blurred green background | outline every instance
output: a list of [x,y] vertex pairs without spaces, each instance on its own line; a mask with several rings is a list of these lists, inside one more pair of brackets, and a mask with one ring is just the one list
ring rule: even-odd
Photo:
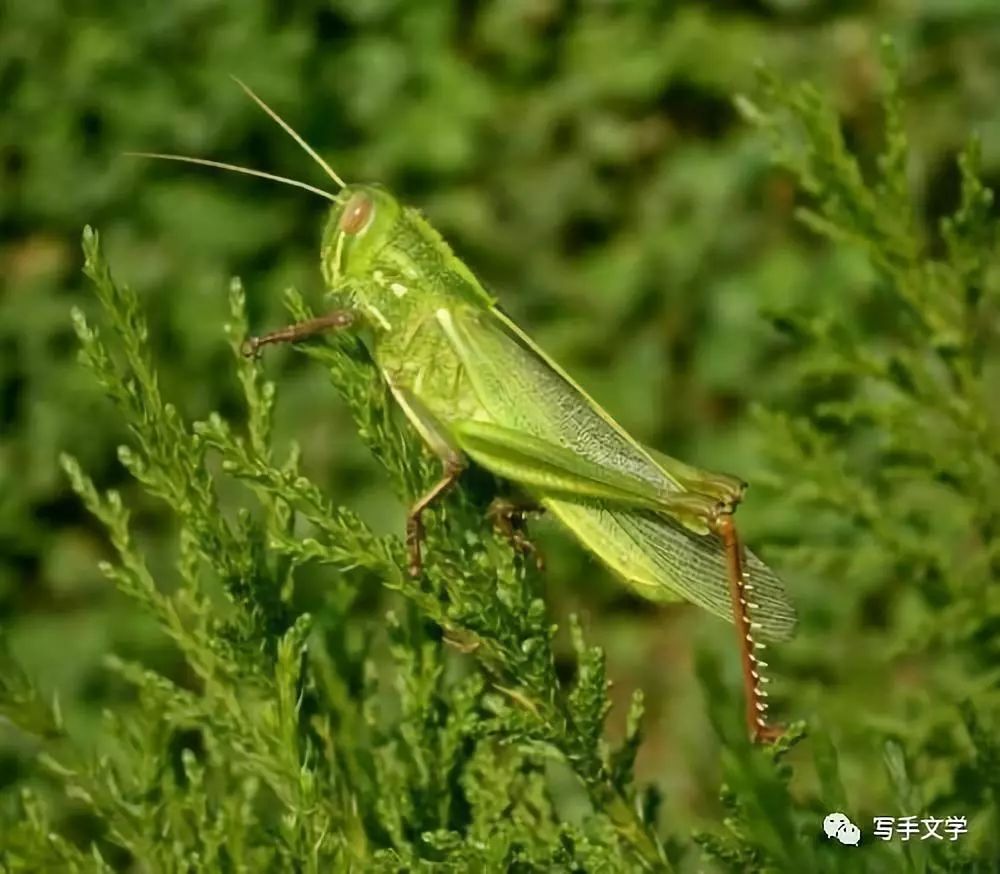
[[[166,395],[190,416],[242,416],[223,329],[229,277],[243,276],[255,331],[285,323],[280,292],[292,284],[321,306],[317,248],[325,203],[305,193],[238,176],[123,157],[124,150],[169,151],[232,162],[324,185],[319,170],[227,77],[245,79],[349,180],[377,180],[420,209],[527,331],[642,440],[693,463],[760,479],[741,513],[750,541],[784,570],[803,619],[801,638],[772,659],[782,717],[819,719],[836,742],[852,809],[878,815],[884,786],[870,775],[880,753],[865,729],[904,724],[908,712],[894,690],[908,679],[882,669],[904,637],[870,592],[894,577],[833,578],[774,549],[800,540],[802,510],[767,485],[766,435],[748,415],[752,404],[793,411],[809,406],[811,386],[788,343],[760,314],[834,300],[850,314],[872,273],[858,253],[820,241],[793,219],[798,195],[789,175],[773,167],[765,139],[741,120],[731,98],[752,88],[759,60],[790,80],[813,79],[831,95],[864,165],[881,145],[878,36],[893,35],[900,55],[914,197],[928,221],[956,204],[955,154],[974,130],[982,136],[984,177],[1000,180],[1000,6],[994,0],[594,2],[548,0],[240,3],[233,0],[179,0],[170,4],[0,0],[0,628],[40,689],[58,693],[69,722],[85,740],[97,730],[96,714],[115,700],[99,662],[110,651],[157,661],[148,626],[96,571],[110,548],[57,469],[58,452],[71,450],[102,487],[122,488],[144,550],[154,564],[170,560],[164,510],[136,489],[115,457],[124,427],[77,360],[69,308],[97,309],[80,273],[79,234],[85,222],[99,227],[117,278],[137,289],[151,323],[151,341]],[[652,608],[624,592],[566,536],[544,524],[538,530],[549,561],[546,590],[556,621],[579,610],[591,640],[606,647],[616,700],[609,730],[620,736],[628,694],[644,687],[651,717],[638,774],[661,787],[671,832],[717,816],[718,763],[692,656],[702,648],[719,652],[736,702],[737,669],[727,626],[690,608]],[[402,514],[319,368],[285,349],[262,364],[279,385],[278,441],[301,441],[305,470],[331,494],[383,530],[398,530]],[[0,793],[11,792],[26,768],[21,749],[0,724]],[[835,533],[810,524],[813,545]]]

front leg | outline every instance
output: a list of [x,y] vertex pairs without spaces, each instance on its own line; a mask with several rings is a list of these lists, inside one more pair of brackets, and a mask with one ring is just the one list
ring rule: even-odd
[[261,347],[265,345],[299,341],[323,332],[350,327],[355,323],[357,316],[353,310],[335,310],[322,316],[296,323],[260,336],[249,337],[244,343],[241,351],[248,357],[257,357]]

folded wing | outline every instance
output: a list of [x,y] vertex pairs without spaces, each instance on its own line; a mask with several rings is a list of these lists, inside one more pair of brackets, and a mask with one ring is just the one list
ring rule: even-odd
[[[555,464],[563,454],[582,458],[589,466],[600,465],[661,492],[683,492],[683,486],[502,314],[468,308],[440,314],[441,325],[463,363],[480,402],[492,422],[559,449],[546,455]],[[537,495],[545,507],[636,592],[653,601],[688,600],[729,621],[733,620],[724,545],[717,535],[696,533],[666,513],[617,500],[553,496],[529,475],[519,476],[517,464],[504,464],[494,472],[525,485]],[[774,639],[788,638],[794,630],[796,617],[780,579],[748,549],[745,564],[752,621],[760,624],[760,635]],[[469,447],[485,466],[492,468],[488,456]]]

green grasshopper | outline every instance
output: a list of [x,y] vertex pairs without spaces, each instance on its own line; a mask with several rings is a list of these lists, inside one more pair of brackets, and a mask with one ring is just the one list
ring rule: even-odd
[[[259,171],[186,156],[139,153],[146,156],[193,162],[285,182],[315,192],[334,202],[322,236],[321,267],[327,290],[350,302],[349,307],[248,340],[244,352],[254,355],[266,344],[300,341],[327,330],[358,330],[396,403],[443,467],[441,479],[412,505],[407,516],[406,535],[410,574],[422,573],[423,513],[455,483],[470,460],[522,489],[536,509],[544,509],[637,593],[655,602],[688,600],[737,625],[748,728],[753,740],[774,741],[782,731],[766,720],[765,662],[756,654],[763,646],[756,634],[782,640],[792,634],[796,617],[778,577],[740,542],[732,517],[747,485],[731,476],[703,471],[641,445],[514,323],[428,222],[379,185],[347,185],[288,124],[240,81],[245,91],[315,159],[340,188],[337,194]],[[491,507],[497,525],[521,548],[526,547],[518,526],[526,507],[498,501]]]

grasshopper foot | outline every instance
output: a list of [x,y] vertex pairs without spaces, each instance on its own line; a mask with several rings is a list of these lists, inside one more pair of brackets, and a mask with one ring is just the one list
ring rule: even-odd
[[244,340],[240,348],[241,355],[246,358],[250,358],[257,360],[261,358],[261,351],[260,353],[261,342],[260,337],[253,336]]
[[752,730],[752,739],[755,743],[768,744],[774,743],[782,737],[785,733],[786,729],[782,726],[774,724],[762,724],[758,723]]
[[471,633],[452,630],[453,631],[446,631],[442,639],[444,643],[452,647],[463,654],[469,654],[474,652],[480,648],[481,641]]
[[408,571],[411,577],[419,577],[422,571],[422,562],[421,545],[424,535],[424,530],[419,515],[412,515],[407,519],[406,532],[406,546],[408,554]]

